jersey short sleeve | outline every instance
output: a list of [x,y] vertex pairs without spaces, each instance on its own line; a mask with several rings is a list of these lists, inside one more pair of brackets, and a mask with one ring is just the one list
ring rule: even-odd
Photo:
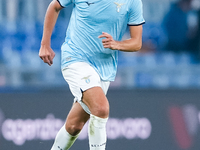
[[133,0],[133,2],[130,9],[129,16],[128,25],[140,25],[144,23],[145,23],[145,21],[143,17],[143,5],[141,0]]
[[57,0],[63,8],[64,7],[65,7],[72,3],[73,3],[74,0]]

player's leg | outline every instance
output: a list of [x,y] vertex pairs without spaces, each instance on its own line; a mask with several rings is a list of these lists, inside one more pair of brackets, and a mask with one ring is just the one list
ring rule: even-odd
[[80,131],[81,131],[83,127],[90,117],[90,115],[84,111],[80,104],[77,102],[75,102],[72,107],[72,108],[69,113],[66,120],[65,127],[68,132],[69,133],[73,136],[74,136],[78,135]]
[[82,108],[78,102],[74,103],[70,111],[66,120],[66,122],[64,126],[60,129],[56,137],[53,145],[51,149],[52,150],[68,150],[73,144],[77,138],[79,133],[83,127],[85,123],[86,123],[90,116],[90,115],[85,112]]
[[94,87],[92,88],[87,90],[83,92],[83,96],[82,100],[84,104],[86,104],[90,111],[92,115],[93,115],[103,118],[107,118],[109,115],[109,103],[104,93],[104,92],[101,87]]
[[90,115],[90,119],[88,127],[88,132],[89,140],[90,150],[105,150],[107,138],[106,131],[106,124],[108,119],[109,113],[109,103],[101,87],[94,87],[92,88],[87,90],[83,92],[83,96],[82,100],[88,107],[91,113]]
[[88,64],[83,62],[80,62],[69,65],[66,69],[65,68],[62,72],[65,79],[68,83],[71,91],[75,98],[74,100],[76,103],[76,100],[89,115],[90,113],[89,130],[89,134],[90,150],[105,150],[106,136],[106,123],[108,118],[109,112],[109,104],[107,99],[105,95],[108,89],[109,85],[110,82],[102,82],[97,72]]

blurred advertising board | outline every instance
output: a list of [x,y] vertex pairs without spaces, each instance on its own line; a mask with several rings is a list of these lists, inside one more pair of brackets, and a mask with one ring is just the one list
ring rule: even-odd
[[[110,116],[107,125],[107,134],[108,136],[107,149],[114,150],[122,150],[120,149],[131,150],[135,149],[140,150],[198,150],[200,137],[199,130],[200,132],[200,92],[197,90],[126,90],[114,89],[109,91],[107,96],[110,103]],[[53,91],[21,93],[0,93],[0,149],[3,150],[13,149],[18,150],[32,150],[36,149],[39,150],[50,149],[56,134],[64,123],[67,114],[71,107],[73,100],[71,93],[67,90]],[[88,149],[87,123],[86,124],[77,140],[71,149],[81,150]]]

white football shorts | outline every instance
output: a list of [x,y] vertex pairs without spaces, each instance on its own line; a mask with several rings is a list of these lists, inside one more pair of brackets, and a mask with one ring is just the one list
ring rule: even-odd
[[82,101],[82,92],[83,92],[93,87],[101,87],[104,92],[105,96],[106,95],[110,84],[110,81],[102,81],[99,75],[92,66],[85,62],[78,62],[71,64],[62,70],[62,73],[64,78],[68,84],[71,92],[75,98],[74,97],[74,102],[79,102],[83,109],[89,114],[91,114],[89,109]]

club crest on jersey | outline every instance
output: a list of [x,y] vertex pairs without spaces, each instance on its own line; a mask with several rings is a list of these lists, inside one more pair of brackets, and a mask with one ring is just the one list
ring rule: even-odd
[[116,4],[117,10],[117,12],[120,12],[121,7],[126,4],[122,3],[121,4],[116,2],[113,3]]
[[90,75],[86,77],[85,77],[82,78],[83,81],[83,78],[88,85],[90,83],[90,79],[89,79],[91,75]]

